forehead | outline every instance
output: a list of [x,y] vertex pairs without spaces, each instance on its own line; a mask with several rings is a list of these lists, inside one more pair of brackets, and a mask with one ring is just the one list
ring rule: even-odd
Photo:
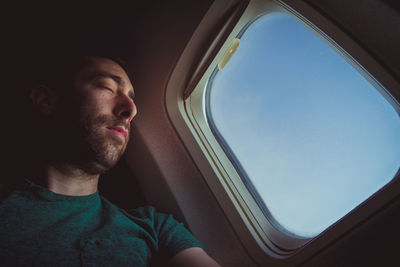
[[131,82],[128,75],[122,67],[118,64],[112,60],[107,58],[87,57],[84,65],[77,75],[78,80],[85,81],[89,80],[99,75],[106,74],[109,76],[113,76],[121,78],[121,83],[129,89],[133,89]]

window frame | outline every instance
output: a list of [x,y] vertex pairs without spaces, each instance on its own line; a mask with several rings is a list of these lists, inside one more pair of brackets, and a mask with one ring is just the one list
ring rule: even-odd
[[[300,20],[304,26],[336,46],[336,50],[356,67],[360,73],[366,73],[365,67],[358,64],[349,54],[356,58],[363,58],[363,62],[358,61],[369,68],[369,73],[374,74],[388,91],[392,88],[399,88],[398,82],[360,46],[329,20],[313,8],[302,1],[290,1],[254,0],[250,2],[245,10],[234,9],[233,15],[243,12],[226,38],[222,37],[227,27],[222,29],[220,34],[200,62],[208,62],[203,59],[212,53],[211,49],[219,42],[223,42],[222,46],[208,65],[196,87],[187,99],[182,98],[188,85],[187,81],[193,78],[193,73],[188,71],[188,66],[197,65],[198,61],[197,51],[202,49],[202,38],[206,37],[212,29],[212,22],[219,23],[215,15],[222,6],[231,4],[233,8],[236,3],[231,1],[215,1],[190,40],[170,77],[167,87],[166,96],[167,111],[170,119],[210,188],[234,229],[252,258],[257,262],[262,264],[269,263],[281,264],[298,263],[316,252],[328,243],[332,242],[347,231],[366,219],[379,209],[394,199],[400,190],[400,181],[395,178],[380,190],[336,223],[313,239],[306,238],[290,237],[275,229],[266,218],[229,159],[211,131],[207,122],[204,105],[205,101],[205,91],[208,79],[232,41],[246,25],[260,15],[277,11],[285,13]],[[392,105],[399,100],[397,91],[392,92],[393,98],[386,98]],[[369,75],[364,75],[374,86],[378,82]],[[346,48],[347,52],[343,53],[336,43],[340,43],[341,47]],[[317,26],[325,31],[330,37],[317,28]],[[290,3],[291,7],[284,2]],[[227,25],[232,22],[228,20]]]

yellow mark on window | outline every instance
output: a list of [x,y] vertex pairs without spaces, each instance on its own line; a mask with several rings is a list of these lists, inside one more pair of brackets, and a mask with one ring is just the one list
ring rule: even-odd
[[236,38],[232,41],[232,42],[230,46],[224,54],[222,58],[218,64],[218,69],[221,70],[225,67],[232,57],[233,55],[236,51],[240,44],[240,39]]

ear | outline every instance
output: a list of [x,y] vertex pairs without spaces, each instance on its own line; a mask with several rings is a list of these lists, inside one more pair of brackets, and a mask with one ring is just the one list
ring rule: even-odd
[[31,99],[33,104],[39,111],[45,115],[49,115],[52,114],[57,102],[57,96],[53,90],[44,85],[40,85],[34,88],[33,88],[30,94]]

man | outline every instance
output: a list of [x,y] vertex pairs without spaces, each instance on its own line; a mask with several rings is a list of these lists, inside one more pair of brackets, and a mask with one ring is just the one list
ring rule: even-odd
[[172,266],[220,266],[207,255],[197,240],[179,223],[170,216],[155,212],[154,208],[146,207],[127,212],[118,208],[99,195],[97,189],[100,175],[115,165],[125,150],[130,136],[130,123],[137,113],[134,101],[134,90],[127,73],[120,64],[110,58],[85,56],[75,59],[67,59],[58,67],[50,64],[45,74],[53,73],[53,77],[48,77],[31,91],[30,97],[41,118],[37,125],[37,141],[40,152],[37,163],[38,169],[28,179],[10,189],[4,186],[0,187],[0,266],[148,266],[154,257],[161,257]]

